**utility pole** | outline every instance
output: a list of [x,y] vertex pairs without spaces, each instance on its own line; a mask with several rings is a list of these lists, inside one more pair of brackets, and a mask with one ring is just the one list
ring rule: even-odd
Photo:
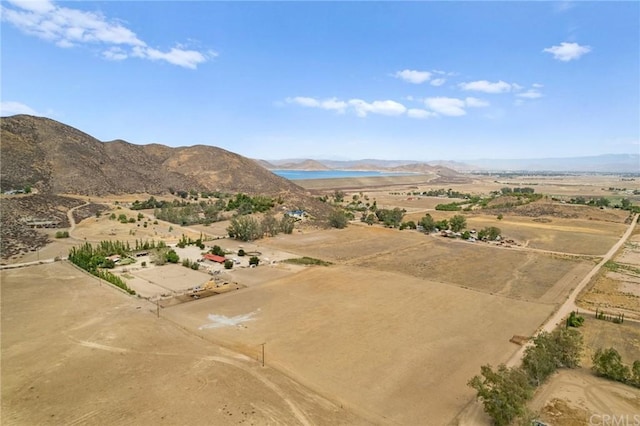
[[156,299],[156,306],[157,310],[156,308],[157,317],[159,318],[159,299],[160,298]]
[[265,365],[265,343],[264,343],[261,344],[262,348],[262,367],[266,366]]

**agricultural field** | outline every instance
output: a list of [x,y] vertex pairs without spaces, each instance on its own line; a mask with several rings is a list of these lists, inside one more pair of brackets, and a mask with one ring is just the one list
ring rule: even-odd
[[623,313],[632,318],[640,319],[640,228],[636,227],[634,233],[623,247],[610,262],[608,262],[595,279],[591,286],[579,297],[579,305],[591,310],[601,309],[611,314]]
[[249,358],[207,342],[155,315],[155,306],[143,300],[128,296],[105,283],[100,284],[66,262],[0,271],[2,286],[2,359],[1,408],[3,425],[112,424],[323,424],[368,424],[365,420],[295,382],[268,366],[264,367]]
[[551,312],[552,306],[493,296],[433,281],[410,277],[396,272],[372,271],[367,268],[348,266],[308,267],[297,274],[275,280],[265,285],[168,308],[161,314],[191,331],[255,359],[261,360],[261,344],[265,343],[266,363],[285,372],[298,381],[364,415],[375,423],[417,424],[427,418],[435,424],[446,424],[472,398],[472,391],[464,385],[484,362],[504,362],[519,346],[509,342],[513,335],[530,335]]

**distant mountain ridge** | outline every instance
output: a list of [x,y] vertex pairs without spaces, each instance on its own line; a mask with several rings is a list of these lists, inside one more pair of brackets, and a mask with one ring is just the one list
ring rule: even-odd
[[448,174],[452,172],[497,171],[529,171],[552,172],[584,172],[607,173],[640,173],[640,154],[604,154],[606,155],[563,158],[517,159],[482,159],[465,162],[442,160],[431,161],[366,159],[360,160],[319,160],[297,159],[262,161],[266,168],[275,169],[304,170],[304,164],[310,162],[317,162],[330,169],[337,170],[416,171],[443,171]]

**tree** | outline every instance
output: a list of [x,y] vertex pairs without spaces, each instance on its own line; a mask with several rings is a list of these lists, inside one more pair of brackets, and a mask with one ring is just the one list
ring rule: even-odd
[[434,231],[436,227],[436,223],[430,214],[427,213],[419,222],[419,225],[423,227],[424,231],[428,233]]
[[244,249],[239,249],[237,254],[240,258],[241,257],[245,256],[246,252],[245,253]]
[[328,220],[330,226],[335,228],[342,229],[346,227],[348,223],[348,219],[346,215],[343,211],[335,208],[329,216]]
[[344,199],[345,193],[339,190],[335,190],[334,195],[333,193],[334,200],[336,203],[340,203],[344,201]]
[[449,223],[450,227],[453,232],[459,232],[466,227],[466,219],[464,216],[460,215],[455,215],[450,219]]
[[608,199],[603,197],[601,197],[595,201],[596,206],[601,207],[605,207],[609,206],[610,203]]
[[631,381],[634,386],[639,387],[640,387],[640,360],[636,360],[633,364],[631,372]]
[[249,261],[249,265],[253,265],[258,266],[260,259],[256,256],[252,256]]
[[443,219],[443,220],[436,222],[435,224],[438,229],[442,231],[444,230],[448,230],[449,228],[449,224],[447,219]]
[[232,269],[234,264],[232,260],[228,259],[229,260],[225,260],[224,264],[224,268],[227,269]]
[[526,413],[526,401],[532,397],[533,390],[524,371],[518,368],[508,368],[502,363],[495,372],[490,365],[481,366],[481,376],[474,376],[467,384],[477,391],[477,396],[483,403],[485,411],[492,417],[496,425],[501,426],[505,426],[509,424],[518,417]]
[[290,217],[286,215],[284,215],[280,221],[280,231],[284,233],[285,234],[292,234],[294,227],[295,223],[295,219]]
[[630,208],[631,204],[631,203],[630,199],[626,198],[623,198],[621,201],[621,205],[622,209],[626,210]]
[[280,231],[280,225],[273,215],[268,214],[263,217],[261,224],[261,228],[264,233],[272,236],[276,236]]
[[481,230],[478,232],[478,236],[481,240],[485,238],[491,241],[495,240],[500,236],[501,232],[500,228],[494,227],[485,227],[485,228]]
[[599,348],[594,354],[592,358],[594,372],[599,375],[620,382],[626,382],[631,376],[629,367],[622,363],[621,355],[613,348],[604,349]]
[[179,257],[175,250],[170,250],[166,253],[165,257],[167,262],[172,263],[178,263],[179,259]]
[[215,245],[208,251],[212,254],[220,256],[225,256],[225,250],[220,247],[221,246]]
[[230,225],[227,229],[230,237],[244,241],[250,241],[258,239],[262,237],[263,233],[260,225],[256,219],[250,216],[239,216],[232,219]]

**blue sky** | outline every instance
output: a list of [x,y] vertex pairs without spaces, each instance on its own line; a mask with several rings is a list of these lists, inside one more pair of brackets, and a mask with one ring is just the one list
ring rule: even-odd
[[46,116],[75,127],[103,141],[123,139],[136,144],[160,143],[172,146],[213,145],[253,158],[464,160],[483,158],[539,158],[640,152],[640,2],[172,2],[140,1],[68,2],[2,0],[1,88],[2,116],[24,113]]

